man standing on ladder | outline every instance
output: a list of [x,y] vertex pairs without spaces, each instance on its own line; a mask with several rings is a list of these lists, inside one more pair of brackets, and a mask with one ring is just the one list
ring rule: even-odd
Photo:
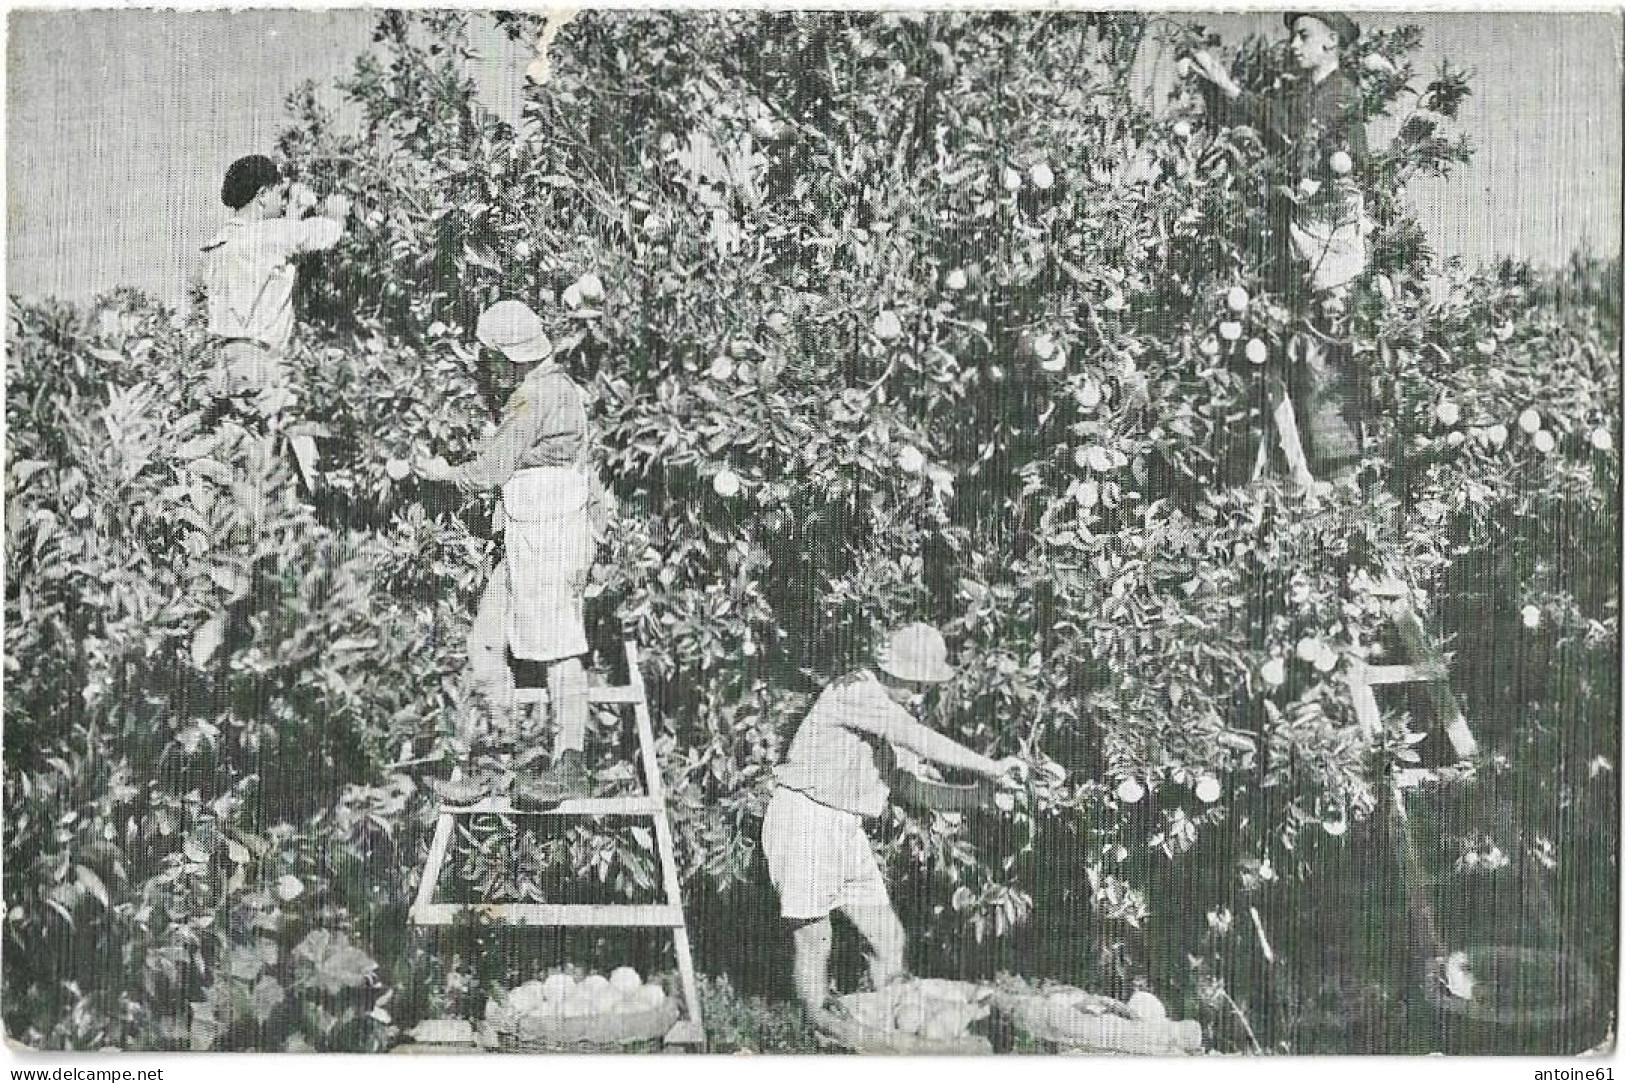
[[[204,276],[210,331],[218,343],[222,361],[216,377],[218,394],[223,400],[252,397],[255,410],[275,432],[284,411],[298,402],[285,359],[294,324],[293,293],[297,278],[296,257],[333,248],[342,236],[351,203],[338,193],[327,197],[321,215],[304,217],[317,201],[306,186],[286,183],[274,161],[262,155],[251,155],[234,161],[225,174],[220,198],[235,214],[206,246]],[[314,438],[305,434],[290,434],[289,442],[307,491],[315,492],[317,454]]]
[[[472,461],[454,467],[437,458],[420,464],[415,471],[426,480],[452,483],[467,490],[501,490],[505,554],[488,581],[468,638],[470,682],[489,714],[505,718],[515,702],[516,682],[510,661],[545,664],[555,739],[553,765],[539,776],[526,775],[515,784],[514,801],[522,807],[546,807],[591,793],[583,753],[588,703],[582,656],[588,652],[584,621],[584,592],[596,545],[605,531],[611,502],[590,461],[591,439],[583,392],[554,361],[553,348],[539,317],[521,302],[498,301],[481,315],[476,332],[481,343],[504,356],[517,383],[498,423]],[[485,795],[483,784],[440,783],[442,798],[453,803],[472,803]]]
[[1340,52],[1358,41],[1359,25],[1341,12],[1286,13],[1285,18],[1298,79],[1267,97],[1244,91],[1216,59],[1203,50],[1190,58],[1216,91],[1208,97],[1209,116],[1221,124],[1242,124],[1256,129],[1271,151],[1284,154],[1299,178],[1293,196],[1279,204],[1276,233],[1289,243],[1276,252],[1275,265],[1285,272],[1276,284],[1307,323],[1307,333],[1295,334],[1288,378],[1272,387],[1272,412],[1296,489],[1308,493],[1316,481],[1337,482],[1354,478],[1362,455],[1362,377],[1344,342],[1348,288],[1366,271],[1368,223],[1360,181],[1368,160],[1363,106],[1357,81],[1342,70]]

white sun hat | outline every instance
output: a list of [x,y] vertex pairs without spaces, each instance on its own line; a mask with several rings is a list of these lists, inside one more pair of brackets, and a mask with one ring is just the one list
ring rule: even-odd
[[914,623],[892,632],[877,652],[876,660],[880,669],[897,679],[921,683],[940,683],[948,681],[954,676],[954,669],[947,663],[947,648],[942,634],[928,623]]
[[519,364],[539,362],[546,360],[553,355],[553,346],[544,329],[542,321],[527,305],[515,300],[502,300],[487,308],[479,318],[476,330],[477,338],[487,346],[499,350],[512,361]]

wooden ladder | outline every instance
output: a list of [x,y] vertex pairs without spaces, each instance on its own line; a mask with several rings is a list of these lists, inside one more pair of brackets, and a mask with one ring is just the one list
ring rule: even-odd
[[[1387,614],[1410,661],[1401,664],[1373,665],[1356,659],[1348,664],[1345,677],[1357,719],[1368,737],[1375,738],[1380,730],[1380,715],[1374,692],[1374,687],[1388,685],[1422,684],[1427,686],[1437,721],[1444,726],[1447,738],[1459,760],[1470,760],[1477,754],[1478,745],[1450,685],[1448,669],[1441,652],[1426,634],[1413,604],[1413,589],[1397,579],[1390,579],[1371,586],[1370,594],[1387,599]],[[1417,776],[1401,770],[1399,780],[1402,784]]]
[[[1368,738],[1375,738],[1380,730],[1380,713],[1373,690],[1375,686],[1421,683],[1427,686],[1437,720],[1445,727],[1447,738],[1459,760],[1470,760],[1478,753],[1477,743],[1449,683],[1448,668],[1441,653],[1426,633],[1414,605],[1415,589],[1396,577],[1373,584],[1369,593],[1387,599],[1387,615],[1411,661],[1393,665],[1372,665],[1357,660],[1347,667],[1345,680],[1350,690],[1357,719]],[[1271,428],[1277,437],[1290,474],[1297,479],[1310,477],[1296,416],[1290,398],[1284,397],[1269,412],[1256,454],[1251,478],[1256,482],[1269,469]],[[1395,779],[1402,785],[1414,783],[1419,773],[1400,771]]]
[[[470,805],[441,809],[410,918],[419,927],[448,926],[475,916],[496,925],[527,927],[663,928],[671,930],[686,1014],[665,1034],[664,1043],[703,1051],[705,1039],[699,996],[674,853],[673,838],[636,645],[629,641],[624,644],[630,681],[626,686],[588,686],[584,691],[590,704],[632,705],[646,790],[643,796],[571,799],[544,810],[516,808],[508,797],[490,797]],[[663,901],[650,904],[447,903],[433,901],[453,836],[457,817],[496,815],[516,817],[603,817],[644,818],[651,819],[661,873]],[[545,690],[519,689],[515,704],[520,707],[546,702]]]
[[[1380,712],[1374,689],[1378,686],[1424,684],[1432,701],[1436,724],[1442,725],[1458,762],[1472,762],[1480,750],[1450,684],[1447,664],[1438,648],[1426,634],[1413,604],[1414,588],[1395,578],[1372,585],[1370,594],[1387,600],[1387,615],[1409,660],[1398,664],[1373,665],[1357,659],[1349,662],[1345,675],[1357,721],[1368,740],[1377,740],[1381,730]],[[1428,894],[1439,880],[1422,863],[1412,828],[1406,793],[1416,791],[1430,775],[1424,768],[1393,768],[1386,779],[1387,836],[1398,862],[1397,870],[1406,900],[1411,937],[1418,955],[1415,965],[1415,980],[1426,990],[1440,981],[1448,945]]]

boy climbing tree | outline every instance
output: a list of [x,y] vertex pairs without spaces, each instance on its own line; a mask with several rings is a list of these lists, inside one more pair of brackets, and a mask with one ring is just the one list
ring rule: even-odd
[[[282,413],[299,401],[284,358],[294,327],[293,294],[297,276],[296,258],[333,248],[342,236],[351,205],[347,197],[335,193],[322,202],[322,214],[306,218],[317,199],[303,184],[287,184],[275,162],[260,154],[234,160],[222,181],[221,200],[234,214],[204,249],[204,276],[210,333],[220,345],[216,389],[221,399],[249,398],[269,426],[280,429]],[[312,436],[293,432],[288,439],[307,491],[315,490],[317,451]]]
[[1360,183],[1368,158],[1363,107],[1357,82],[1342,69],[1341,52],[1357,43],[1360,31],[1355,21],[1338,12],[1286,14],[1296,78],[1266,96],[1242,89],[1220,62],[1204,50],[1191,55],[1198,73],[1210,83],[1208,114],[1217,125],[1245,125],[1257,131],[1270,152],[1283,156],[1297,180],[1295,189],[1277,199],[1273,223],[1275,280],[1271,283],[1303,317],[1310,333],[1297,336],[1288,378],[1273,389],[1273,411],[1296,487],[1306,491],[1316,480],[1335,481],[1353,477],[1362,455],[1361,380],[1353,358],[1342,346],[1348,289],[1367,269],[1366,236],[1370,229]]

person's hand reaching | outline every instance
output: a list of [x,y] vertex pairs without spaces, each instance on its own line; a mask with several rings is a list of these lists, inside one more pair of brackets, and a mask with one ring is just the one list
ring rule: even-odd
[[419,459],[414,462],[412,467],[413,473],[426,480],[433,482],[443,482],[451,480],[455,471],[444,458],[436,456],[431,458]]
[[1007,781],[1015,783],[1021,783],[1025,782],[1030,772],[1030,767],[1026,760],[1017,756],[1010,756],[996,762],[997,773],[996,778],[1000,781]]
[[1222,63],[1205,50],[1198,50],[1189,57],[1201,75],[1230,97],[1237,97],[1240,93],[1240,89]]

